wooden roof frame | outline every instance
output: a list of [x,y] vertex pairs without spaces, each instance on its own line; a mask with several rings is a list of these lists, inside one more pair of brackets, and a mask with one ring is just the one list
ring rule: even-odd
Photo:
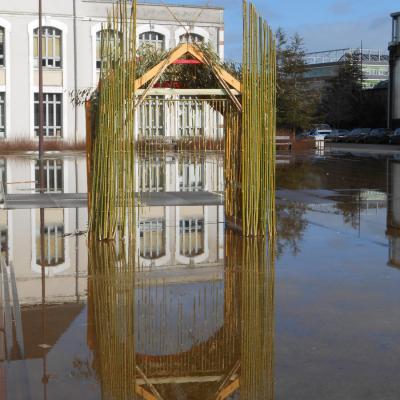
[[228,72],[220,67],[215,65],[209,61],[204,53],[197,47],[188,43],[183,43],[178,46],[168,54],[165,60],[164,60],[149,70],[139,78],[135,80],[135,90],[137,90],[150,81],[155,79],[159,76],[172,64],[183,56],[189,54],[202,63],[209,66],[213,71],[218,79],[223,85],[226,90],[229,86],[241,94],[242,92],[242,86],[241,82]]

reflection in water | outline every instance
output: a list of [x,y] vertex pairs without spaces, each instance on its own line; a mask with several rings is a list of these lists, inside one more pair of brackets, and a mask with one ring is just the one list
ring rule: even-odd
[[179,278],[172,278],[166,273],[159,279],[138,270],[134,263],[133,245],[89,242],[88,338],[89,346],[93,352],[93,369],[101,387],[102,397],[109,399],[228,399],[239,398],[249,400],[273,400],[273,352],[274,304],[274,246],[271,242],[267,251],[264,239],[244,239],[230,231],[226,233],[226,249],[224,270],[201,281],[193,280],[192,270],[183,271]]
[[389,240],[389,265],[395,267],[400,268],[400,160],[390,160],[388,168],[388,198],[387,221],[387,233]]
[[99,380],[101,387],[102,398],[127,399],[135,392],[136,385],[134,327],[134,250],[134,246],[130,247],[129,258],[125,252],[125,244],[121,242],[117,244],[104,242],[97,242],[89,240],[89,272],[94,278],[88,282],[88,300],[89,314],[88,335],[89,345],[93,350],[94,356],[93,367]]

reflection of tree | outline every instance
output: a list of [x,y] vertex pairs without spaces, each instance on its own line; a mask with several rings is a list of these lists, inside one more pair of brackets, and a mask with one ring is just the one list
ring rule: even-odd
[[301,203],[288,202],[283,205],[277,205],[277,231],[278,235],[277,244],[277,257],[281,257],[286,249],[291,249],[292,255],[296,256],[300,251],[299,242],[303,239],[303,234],[308,224],[307,220],[304,216],[307,206]]
[[336,208],[343,217],[344,223],[350,225],[354,229],[359,229],[359,216],[361,209],[361,204],[359,201],[359,195],[352,195],[351,198],[346,201],[337,202],[335,206]]

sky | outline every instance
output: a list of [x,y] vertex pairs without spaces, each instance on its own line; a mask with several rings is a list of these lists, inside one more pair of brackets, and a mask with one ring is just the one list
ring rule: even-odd
[[[290,35],[297,32],[303,37],[306,50],[310,52],[353,47],[359,47],[363,40],[363,48],[378,49],[387,49],[391,34],[391,22],[390,13],[400,11],[400,1],[396,0],[270,0],[252,0],[256,6],[274,30],[280,27]],[[180,0],[154,1],[150,0],[146,2],[178,4],[176,3],[220,6],[225,8],[225,55],[227,59],[239,60],[241,56],[241,36],[242,18],[241,14],[242,0]]]

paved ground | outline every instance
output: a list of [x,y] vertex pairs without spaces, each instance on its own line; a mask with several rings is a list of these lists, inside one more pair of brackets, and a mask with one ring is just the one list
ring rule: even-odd
[[[83,208],[87,207],[87,194],[81,193],[59,193],[55,194],[47,193],[45,194],[7,194],[5,197],[5,204],[2,208],[11,209],[44,208]],[[223,194],[208,192],[159,192],[157,193],[142,193],[138,201],[143,206],[170,206],[223,205],[224,199]]]
[[338,152],[343,152],[357,154],[374,154],[391,155],[400,154],[400,146],[396,145],[390,145],[368,144],[341,143],[325,143],[325,151]]

